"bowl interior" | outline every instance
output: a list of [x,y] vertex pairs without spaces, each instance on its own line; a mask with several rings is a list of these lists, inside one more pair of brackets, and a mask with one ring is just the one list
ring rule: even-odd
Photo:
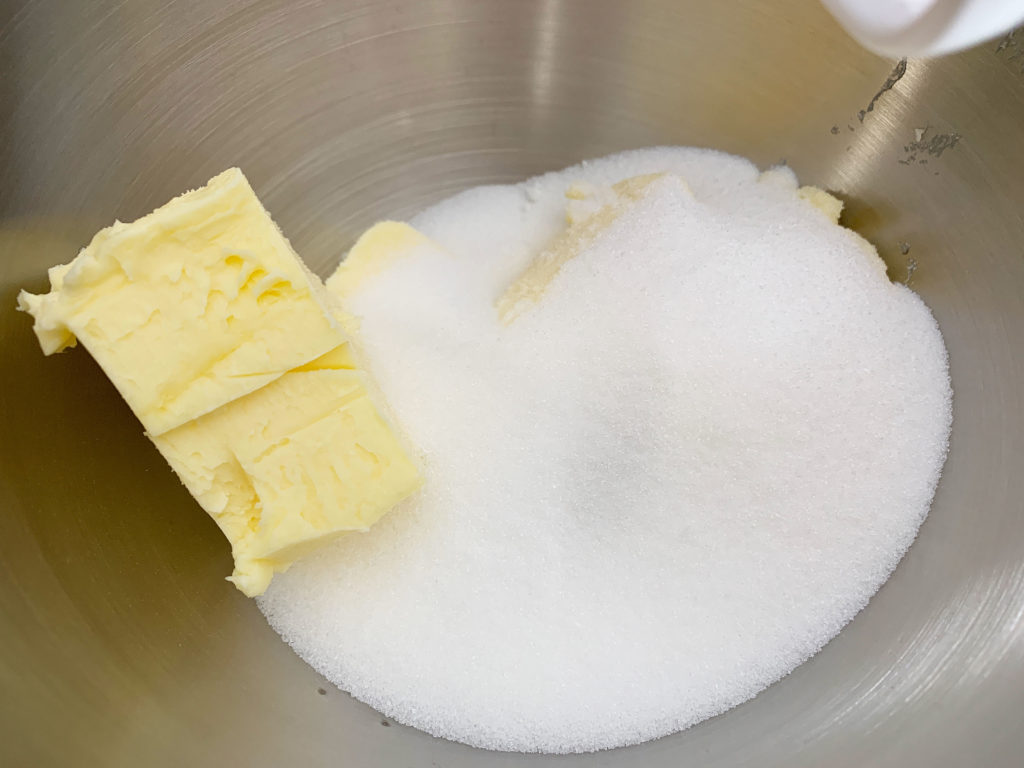
[[[897,64],[861,51],[812,0],[707,3],[696,0],[400,0],[336,3],[278,0],[87,1],[23,0],[0,4],[0,348],[5,367],[0,414],[0,681],[0,739],[9,765],[159,765],[562,766],[1017,766],[1024,744],[1018,718],[1024,699],[1023,437],[1024,153],[1024,37],[996,41],[947,59]],[[254,606],[221,578],[231,570],[227,544],[178,483],[94,363],[80,350],[44,360],[25,317],[12,310],[18,288],[43,289],[46,266],[71,259],[95,231],[117,218],[129,221],[231,165],[240,165],[307,264],[326,275],[360,231],[382,217],[402,217],[469,185],[511,181],[616,150],[658,144],[709,146],[748,156],[762,166],[788,162],[803,180],[832,190],[846,201],[845,222],[876,244],[894,279],[908,281],[936,313],[950,353],[956,407],[951,452],[931,515],[901,566],[864,612],[815,658],[744,706],[675,736],[620,751],[561,758],[485,753],[396,725],[324,682],[277,638]]]

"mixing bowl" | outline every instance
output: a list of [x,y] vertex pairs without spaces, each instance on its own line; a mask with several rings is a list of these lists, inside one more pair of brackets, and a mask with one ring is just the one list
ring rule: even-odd
[[[1020,766],[1024,752],[1024,386],[1024,34],[949,58],[898,64],[862,51],[813,0],[709,2],[674,0],[132,0],[4,0],[0,5],[0,341],[4,370],[0,399],[0,763],[9,766],[360,766],[364,768],[756,766]],[[17,288],[43,289],[46,266],[69,260],[102,225],[139,216],[228,166],[240,165],[307,263],[325,275],[361,230],[382,217],[401,217],[471,184],[511,181],[617,150],[655,144],[702,145],[748,156],[763,166],[786,161],[804,181],[831,189],[846,201],[845,223],[876,243],[893,276],[919,291],[939,319],[950,353],[956,412],[950,454],[933,509],[905,560],[868,607],[820,654],[754,700],[683,733],[632,748],[563,758],[486,753],[394,724],[319,678],[267,626],[255,605],[222,579],[232,569],[227,544],[170,472],[95,364],[81,349],[48,359],[40,354],[26,317],[13,311]]]

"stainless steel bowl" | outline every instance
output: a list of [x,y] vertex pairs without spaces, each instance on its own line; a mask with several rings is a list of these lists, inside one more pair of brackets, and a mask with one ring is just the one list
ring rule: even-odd
[[[360,766],[364,768],[562,766],[787,766],[1020,766],[1024,756],[1024,233],[1024,34],[940,61],[909,61],[901,78],[889,78],[895,63],[860,51],[812,0],[709,2],[674,0],[218,0],[6,0],[0,3],[0,343],[3,363],[0,420],[0,763],[9,766]],[[18,287],[43,288],[45,266],[66,260],[114,216],[128,221],[232,164],[240,164],[306,261],[325,274],[361,229],[383,216],[400,217],[471,184],[509,181],[618,149],[664,143],[714,146],[769,165],[785,159],[805,181],[832,189],[848,201],[847,223],[876,243],[894,276],[920,291],[939,319],[950,351],[956,411],[951,453],[931,515],[905,561],[865,611],[819,655],[753,701],[686,732],[635,748],[562,759],[481,752],[396,725],[325,683],[277,639],[254,606],[221,578],[231,570],[227,544],[170,473],[103,375],[83,351],[44,360],[13,298]]]

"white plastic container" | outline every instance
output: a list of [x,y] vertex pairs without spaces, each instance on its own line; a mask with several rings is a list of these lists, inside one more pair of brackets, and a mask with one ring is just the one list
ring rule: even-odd
[[853,37],[870,50],[886,56],[936,56],[960,50],[1008,32],[1024,21],[1024,0],[821,0]]

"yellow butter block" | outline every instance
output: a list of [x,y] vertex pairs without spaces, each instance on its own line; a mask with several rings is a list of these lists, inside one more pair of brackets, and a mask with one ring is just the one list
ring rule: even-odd
[[266,385],[286,372],[327,352],[344,341],[318,280],[306,269],[260,203],[240,170],[231,169],[215,177],[204,187],[181,196],[133,223],[118,223],[98,233],[72,263],[51,269],[51,291],[43,296],[21,292],[19,306],[34,316],[36,333],[46,354],[58,352],[81,339],[151,435],[158,435]]
[[568,228],[551,242],[530,264],[497,301],[496,306],[500,320],[507,325],[539,300],[551,282],[566,263],[581,252],[630,208],[643,198],[653,183],[663,180],[680,185],[688,191],[688,185],[679,177],[661,173],[654,173],[628,178],[610,186],[601,186],[589,184],[574,184],[566,191]]
[[131,406],[155,444],[203,508],[214,518],[231,544],[235,565],[231,580],[249,597],[263,593],[274,574],[322,543],[349,531],[365,531],[420,484],[419,472],[385,416],[386,409],[342,327],[343,312],[318,279],[305,268],[255,196],[240,170],[232,169],[131,224],[117,224],[100,232],[72,263],[50,269],[51,291],[43,296],[21,292],[18,306],[35,317],[34,328],[46,355],[83,342]]
[[398,259],[421,247],[439,249],[428,237],[404,222],[384,221],[376,224],[362,234],[333,274],[326,282],[326,289],[344,305],[345,300],[369,278],[384,271]]
[[375,402],[372,385],[363,371],[355,369],[350,349],[344,345],[313,362],[285,374],[271,384],[152,440],[231,543],[236,567],[231,579],[247,596],[262,594],[273,576],[312,549],[343,533],[366,530],[419,485],[419,473]]
[[[631,177],[609,186],[584,183],[573,184],[566,191],[566,216],[568,227],[550,243],[506,290],[496,303],[500,320],[507,325],[540,300],[549,285],[565,264],[587,247],[604,231],[650,192],[654,184],[677,184],[692,194],[682,177],[664,173],[656,173]],[[810,204],[835,224],[839,221],[843,202],[822,189],[811,186],[796,188],[795,178],[789,170],[775,168],[762,173],[761,180],[793,189],[797,196]]]
[[823,214],[834,224],[838,224],[844,205],[842,201],[821,188],[810,186],[804,186],[799,188],[797,193],[799,197],[809,203]]
[[793,192],[798,198],[803,200],[815,208],[834,224],[838,224],[843,207],[843,202],[823,189],[811,185],[799,187],[796,175],[786,165],[771,167],[760,174],[759,182],[770,184],[784,190]]

